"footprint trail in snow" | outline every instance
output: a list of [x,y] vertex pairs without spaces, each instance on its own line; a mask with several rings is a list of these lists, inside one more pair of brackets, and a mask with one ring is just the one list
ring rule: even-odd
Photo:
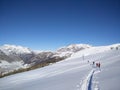
[[[100,90],[99,83],[97,80],[97,78],[93,75],[100,72],[100,69],[96,68],[93,68],[86,77],[82,80],[81,79],[80,85],[77,85],[77,90]],[[79,87],[78,88],[78,86],[79,86]]]

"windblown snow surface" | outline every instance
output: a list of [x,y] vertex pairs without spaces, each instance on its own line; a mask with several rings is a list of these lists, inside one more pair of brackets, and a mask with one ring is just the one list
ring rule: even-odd
[[[30,71],[12,75],[0,79],[0,90],[120,90],[120,49],[116,50],[115,49],[111,50],[109,46],[104,46],[100,47],[92,47],[88,49],[84,50],[81,51],[73,55],[72,56],[72,57],[67,59],[63,61],[58,62],[42,68]],[[101,64],[101,68],[97,68],[96,66],[92,64],[93,61],[102,63]],[[83,60],[83,56],[84,54],[84,58]]]

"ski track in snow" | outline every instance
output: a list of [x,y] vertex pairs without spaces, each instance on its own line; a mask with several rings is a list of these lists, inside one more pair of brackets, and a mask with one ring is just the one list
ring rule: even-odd
[[[97,77],[95,77],[93,81],[93,78],[94,74],[101,72],[99,71],[101,70],[97,68],[93,68],[85,78],[86,79],[84,79],[80,81],[80,85],[75,86],[77,87],[77,90],[100,90],[98,83],[98,82],[95,78]],[[94,88],[93,85],[92,84],[94,84]]]

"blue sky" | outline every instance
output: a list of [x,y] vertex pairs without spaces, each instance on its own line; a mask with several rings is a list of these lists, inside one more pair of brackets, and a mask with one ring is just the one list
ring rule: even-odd
[[30,49],[49,50],[54,50],[62,46],[65,46],[71,44],[80,43],[84,43],[94,45],[107,45],[116,43],[120,43],[120,1],[118,0],[0,0],[0,45],[7,44],[12,44],[26,46],[32,48]]

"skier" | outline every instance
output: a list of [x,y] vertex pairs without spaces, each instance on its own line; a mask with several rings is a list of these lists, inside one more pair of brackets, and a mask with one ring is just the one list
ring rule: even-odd
[[96,67],[99,67],[99,65],[100,64],[96,63]]
[[89,64],[89,59],[88,62]]
[[98,66],[100,69],[100,65],[101,65],[99,61]]

